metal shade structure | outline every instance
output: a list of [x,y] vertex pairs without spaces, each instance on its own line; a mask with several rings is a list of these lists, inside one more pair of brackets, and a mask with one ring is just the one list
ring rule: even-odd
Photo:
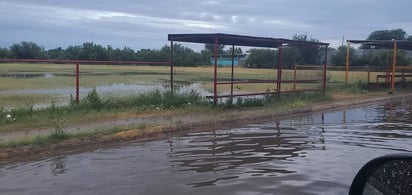
[[208,34],[168,34],[168,41],[185,42],[197,43],[210,44],[214,44],[217,38],[219,44],[230,45],[256,47],[277,48],[281,46],[328,46],[328,43],[315,42],[299,41],[279,38],[257,37],[240,35],[217,33],[210,33]]
[[412,50],[412,41],[404,40],[348,40],[348,42],[356,44],[360,44],[370,46],[374,46],[378,48],[384,48],[393,49],[394,45],[394,43],[395,41],[397,45],[397,49],[408,50]]
[[[277,79],[266,82],[276,83],[277,88],[275,92],[270,92],[272,94],[281,94],[282,72],[282,48],[287,46],[308,47],[325,47],[325,54],[323,74],[323,92],[326,88],[326,74],[327,48],[330,43],[315,42],[299,41],[279,38],[259,37],[240,35],[217,33],[208,33],[204,34],[169,34],[167,39],[171,42],[170,67],[170,87],[173,92],[173,75],[174,73],[173,68],[174,64],[173,47],[173,42],[185,42],[207,44],[214,44],[214,89],[213,100],[216,105],[218,97],[227,97],[257,95],[269,94],[269,92],[264,93],[251,93],[234,95],[233,93],[234,77],[234,47],[237,46],[260,47],[267,48],[278,48],[279,55],[278,56]],[[231,78],[230,82],[218,83],[217,72],[217,68],[218,46],[219,44],[232,46],[232,65]],[[217,85],[230,84],[230,95],[224,95],[218,96]],[[242,83],[248,83],[247,81]]]
[[404,40],[347,40],[347,54],[346,58],[345,77],[345,84],[347,84],[348,80],[350,61],[350,45],[351,43],[356,44],[360,44],[368,46],[372,46],[376,48],[382,48],[393,49],[393,59],[392,64],[391,85],[391,91],[392,95],[394,93],[395,85],[396,69],[397,55],[397,51],[398,49],[407,50],[412,50],[412,41]]

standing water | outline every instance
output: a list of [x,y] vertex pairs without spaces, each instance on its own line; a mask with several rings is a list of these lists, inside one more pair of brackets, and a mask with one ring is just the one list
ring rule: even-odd
[[366,162],[375,157],[387,154],[412,151],[412,124],[411,102],[402,102],[337,111],[278,121],[248,125],[240,128],[224,129],[213,131],[188,133],[181,135],[173,135],[165,139],[152,141],[130,143],[126,145],[77,154],[58,156],[44,160],[12,164],[0,167],[0,194],[238,194],[242,195],[251,194],[347,194],[351,183],[356,173]]

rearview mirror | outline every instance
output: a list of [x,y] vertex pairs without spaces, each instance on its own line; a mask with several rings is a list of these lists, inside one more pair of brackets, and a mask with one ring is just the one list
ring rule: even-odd
[[412,194],[412,154],[395,154],[376,158],[370,161],[362,167],[355,177],[350,188],[349,195],[410,195]]

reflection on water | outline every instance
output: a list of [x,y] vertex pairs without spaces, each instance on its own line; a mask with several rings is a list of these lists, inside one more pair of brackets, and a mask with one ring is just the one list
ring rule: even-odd
[[272,161],[287,161],[289,158],[298,157],[303,148],[311,147],[307,143],[307,135],[296,134],[294,128],[281,128],[278,121],[275,126],[267,125],[255,125],[244,128],[220,131],[189,134],[181,137],[177,140],[169,140],[171,151],[168,155],[172,163],[180,167],[182,171],[202,173],[213,172],[224,172],[236,173],[235,176],[220,178],[189,184],[198,187],[210,185],[214,185],[221,180],[235,177],[262,176],[275,176],[283,174],[293,173],[296,171],[290,171],[285,166],[273,164],[271,167],[267,163]]
[[60,174],[64,174],[66,172],[67,168],[65,161],[66,156],[57,156],[51,160],[50,168],[51,170],[51,174],[55,176],[59,175]]
[[347,194],[351,181],[361,166],[371,159],[381,155],[399,152],[411,152],[412,125],[410,125],[412,117],[410,102],[404,102],[350,109],[285,120],[249,125],[237,128],[172,135],[166,139],[146,142],[138,142],[109,149],[103,149],[74,155],[60,156],[44,160],[8,165],[0,167],[0,194],[7,194],[177,194]]

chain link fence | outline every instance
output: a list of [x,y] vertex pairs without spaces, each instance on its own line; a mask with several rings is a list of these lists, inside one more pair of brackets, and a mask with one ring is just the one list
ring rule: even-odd
[[76,93],[78,92],[80,99],[84,98],[89,93],[95,89],[98,94],[104,97],[126,96],[145,92],[156,89],[165,89],[168,85],[170,74],[168,67],[164,66],[124,65],[93,65],[79,64],[79,81],[78,90],[76,87],[76,63],[35,63],[25,62],[23,63],[0,63],[0,108],[7,109],[12,109],[26,107],[32,107],[36,109],[47,107],[53,105],[59,106],[63,105],[67,105],[72,101],[76,101]]

